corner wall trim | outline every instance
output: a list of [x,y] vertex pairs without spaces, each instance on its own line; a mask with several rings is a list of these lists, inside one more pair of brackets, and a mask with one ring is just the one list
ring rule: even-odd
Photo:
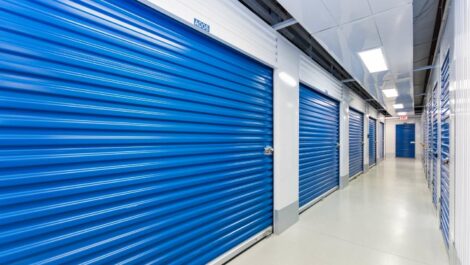
[[299,214],[298,210],[299,208],[299,204],[298,200],[279,210],[275,210],[274,213],[274,233],[276,234],[280,234],[286,230],[294,224],[299,220]]
[[462,265],[462,263],[459,257],[458,256],[455,246],[452,242],[449,246],[449,253],[450,265]]
[[340,182],[339,188],[342,189],[348,186],[349,184],[349,174],[342,176],[340,176],[340,179],[339,184]]

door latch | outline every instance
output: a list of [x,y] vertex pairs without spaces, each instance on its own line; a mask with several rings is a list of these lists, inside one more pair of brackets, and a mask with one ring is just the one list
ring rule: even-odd
[[446,165],[448,165],[450,161],[449,158],[447,158],[443,160],[443,164]]
[[266,146],[264,149],[264,154],[268,156],[272,156],[274,152],[274,148],[271,146]]

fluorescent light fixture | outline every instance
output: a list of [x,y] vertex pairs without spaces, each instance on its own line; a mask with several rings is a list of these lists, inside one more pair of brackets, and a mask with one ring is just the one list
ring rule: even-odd
[[382,90],[382,91],[385,96],[385,97],[389,98],[398,97],[398,91],[395,89],[384,89],[386,90]]
[[298,86],[296,85],[298,84],[297,80],[287,73],[282,71],[280,73],[279,71],[279,76],[282,81],[283,81],[288,85],[292,87]]
[[404,107],[404,105],[402,104],[395,104],[392,106],[396,109],[403,109]]
[[358,53],[360,57],[370,73],[380,72],[388,70],[388,69],[382,49],[383,48],[377,48],[373,49],[364,51]]
[[407,114],[407,112],[397,112],[397,115],[400,116],[406,116]]

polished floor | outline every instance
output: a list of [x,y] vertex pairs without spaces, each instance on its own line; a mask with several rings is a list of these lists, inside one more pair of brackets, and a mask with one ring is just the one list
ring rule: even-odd
[[447,255],[438,224],[438,218],[431,201],[431,194],[427,187],[421,162],[417,160],[403,159],[386,159],[367,173],[350,182],[346,188],[334,193],[302,214],[298,223],[280,235],[274,235],[260,242],[233,260],[230,265],[250,264],[291,265],[448,265]]

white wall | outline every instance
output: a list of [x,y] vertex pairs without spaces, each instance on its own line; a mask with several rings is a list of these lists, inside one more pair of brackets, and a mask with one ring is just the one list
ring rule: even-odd
[[193,26],[195,18],[210,25],[210,36],[224,43],[238,49],[251,56],[269,65],[275,66],[277,58],[277,42],[278,34],[268,25],[244,6],[238,1],[202,0],[138,0],[156,9],[199,30],[199,29]]
[[451,142],[450,172],[451,176],[451,186],[454,187],[454,192],[451,197],[455,198],[455,203],[451,204],[451,210],[454,227],[453,232],[456,254],[456,260],[452,262],[456,265],[459,258],[462,265],[470,265],[470,154],[470,143],[469,139],[470,125],[470,48],[470,1],[466,0],[455,0],[452,6],[450,20],[454,22],[452,26],[454,31],[452,36],[455,45],[451,71],[451,123],[451,135],[455,136]]
[[[299,71],[299,51],[287,41],[279,37],[277,67],[274,73],[274,159],[274,197],[275,221],[280,223],[275,228],[276,232],[281,232],[292,223],[298,220],[299,180],[298,170],[299,166],[299,89],[298,83]],[[296,79],[296,86],[292,87],[279,78],[279,72],[283,72],[287,73]],[[275,211],[281,211],[289,207],[296,208],[295,216],[285,216],[286,220],[282,220],[283,216],[277,216]]]
[[[449,252],[452,265],[470,265],[470,163],[470,143],[468,133],[470,129],[470,49],[470,15],[470,1],[466,0],[450,1],[447,15],[444,20],[438,44],[436,58],[433,63],[436,67],[431,74],[431,80],[428,85],[427,99],[429,102],[432,88],[436,82],[441,88],[440,79],[442,60],[447,50],[450,49],[450,106],[451,110],[450,119],[450,161],[449,165],[450,215],[450,233]],[[440,179],[440,173],[438,169],[438,184]],[[431,167],[431,161],[425,161]]]
[[423,154],[423,150],[421,144],[423,143],[421,129],[422,131],[421,118],[419,117],[409,117],[407,121],[402,121],[397,118],[389,118],[385,119],[385,157],[390,158],[395,157],[396,130],[396,124],[412,123],[416,124],[415,125],[415,158],[421,158]]

